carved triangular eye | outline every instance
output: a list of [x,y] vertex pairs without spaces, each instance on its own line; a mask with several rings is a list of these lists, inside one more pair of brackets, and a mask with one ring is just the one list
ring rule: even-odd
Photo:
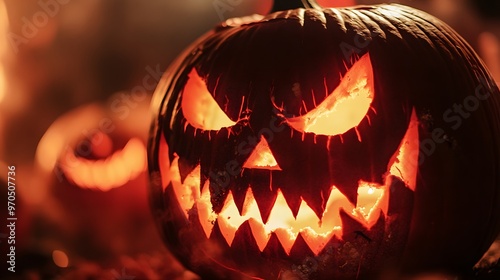
[[330,136],[342,134],[358,125],[366,115],[370,107],[374,97],[374,91],[373,70],[369,54],[366,54],[360,58],[346,74],[341,81],[339,86],[318,106],[304,115],[297,117],[289,118],[285,118],[288,125],[298,131]]
[[205,83],[193,67],[189,75],[189,79],[184,88],[181,105],[183,114],[189,124],[196,128],[204,130],[218,130],[225,127],[230,127],[236,124],[236,122],[232,121],[220,107],[209,92]]

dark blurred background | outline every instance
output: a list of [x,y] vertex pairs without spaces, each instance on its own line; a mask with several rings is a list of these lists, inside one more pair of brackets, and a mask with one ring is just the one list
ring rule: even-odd
[[[4,0],[0,0],[0,89],[0,170],[6,170],[6,166],[16,165],[17,178],[16,213],[19,220],[17,224],[17,279],[196,279],[195,275],[184,270],[164,249],[149,216],[147,202],[145,148],[150,118],[149,101],[160,76],[176,56],[195,39],[218,23],[231,17],[268,12],[272,1],[182,0]],[[396,2],[424,10],[447,22],[468,41],[485,61],[496,81],[500,82],[500,0],[401,0]],[[338,7],[357,4],[378,4],[384,2],[373,0],[324,0],[319,2],[324,6]],[[487,265],[499,259],[500,250],[498,242],[486,256],[482,264]],[[6,229],[0,229],[0,256],[4,256]],[[137,164],[121,165],[123,157]],[[0,257],[2,265],[2,280],[5,261]],[[6,172],[1,172],[0,179],[5,180]],[[2,191],[1,201],[8,201]]]

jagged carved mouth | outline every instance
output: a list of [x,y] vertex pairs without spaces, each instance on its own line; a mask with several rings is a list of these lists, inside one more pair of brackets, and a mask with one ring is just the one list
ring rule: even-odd
[[[407,131],[398,149],[394,154],[389,164],[383,185],[370,182],[359,181],[357,205],[353,205],[336,187],[332,185],[325,209],[320,218],[308,205],[302,198],[298,214],[294,215],[280,189],[274,204],[267,220],[263,221],[256,198],[251,187],[247,189],[247,193],[242,205],[237,205],[230,190],[220,213],[214,212],[209,189],[209,179],[201,187],[201,165],[194,168],[182,182],[178,164],[179,157],[175,154],[171,163],[166,167],[160,159],[160,169],[164,170],[163,174],[169,174],[162,179],[164,188],[173,187],[177,200],[187,219],[192,215],[197,216],[208,239],[216,223],[227,243],[231,246],[236,233],[239,228],[247,220],[260,251],[264,250],[273,232],[277,236],[286,253],[289,254],[298,236],[300,234],[313,253],[319,254],[324,247],[333,236],[343,237],[341,212],[345,212],[368,229],[374,225],[382,213],[387,217],[389,205],[391,178],[396,177],[403,181],[406,187],[414,191],[416,186],[417,167],[419,152],[418,121],[414,110]],[[160,158],[168,158],[168,147],[160,145]],[[269,172],[282,172],[280,169]]]

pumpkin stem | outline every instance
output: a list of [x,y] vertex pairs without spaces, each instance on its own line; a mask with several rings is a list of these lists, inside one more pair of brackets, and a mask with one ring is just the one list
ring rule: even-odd
[[317,9],[321,8],[318,3],[314,0],[274,0],[274,3],[271,12],[272,13],[280,11],[295,9],[302,8],[310,8]]

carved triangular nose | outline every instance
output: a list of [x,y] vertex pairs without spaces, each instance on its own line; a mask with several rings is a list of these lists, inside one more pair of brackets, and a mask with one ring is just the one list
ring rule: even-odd
[[282,170],[278,164],[269,147],[267,140],[262,136],[259,143],[258,143],[245,163],[244,162],[243,168],[254,169],[281,170]]

